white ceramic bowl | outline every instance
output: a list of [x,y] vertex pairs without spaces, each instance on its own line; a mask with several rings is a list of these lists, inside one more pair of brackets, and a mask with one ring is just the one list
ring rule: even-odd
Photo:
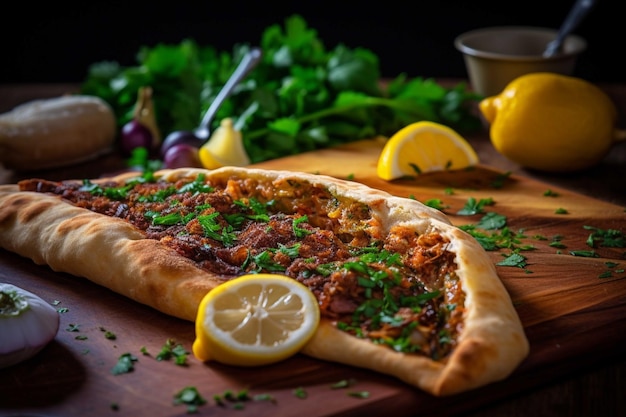
[[587,44],[584,39],[576,35],[569,35],[563,43],[561,51],[549,58],[543,57],[543,53],[548,43],[556,38],[558,31],[553,29],[524,26],[503,26],[473,30],[460,35],[454,40],[454,45],[463,55],[470,83],[474,91],[485,96],[491,96],[500,93],[509,82],[522,75],[533,72],[553,72],[571,76],[574,69],[577,57],[586,49]]

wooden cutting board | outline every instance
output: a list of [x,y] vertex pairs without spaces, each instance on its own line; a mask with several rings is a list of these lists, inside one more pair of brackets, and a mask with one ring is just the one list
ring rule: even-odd
[[[49,301],[58,300],[58,308],[66,308],[56,339],[33,359],[0,371],[0,416],[23,414],[70,416],[159,416],[188,415],[184,405],[173,406],[174,394],[187,386],[195,386],[208,403],[199,409],[200,415],[273,416],[353,416],[390,414],[396,417],[419,415],[464,414],[588,367],[624,360],[620,357],[626,338],[626,248],[595,247],[598,257],[573,256],[570,251],[588,250],[589,227],[626,232],[626,213],[624,208],[521,177],[481,166],[472,170],[426,174],[413,179],[385,182],[376,176],[376,161],[382,146],[378,141],[366,141],[262,163],[256,167],[314,172],[357,181],[399,196],[425,201],[438,198],[454,224],[476,224],[483,215],[463,216],[457,214],[471,198],[493,200],[484,210],[506,216],[508,229],[520,235],[518,245],[531,245],[536,249],[523,251],[527,264],[524,268],[498,266],[498,272],[511,295],[531,343],[531,354],[508,379],[477,390],[448,398],[435,398],[384,375],[321,361],[299,355],[276,365],[253,369],[201,364],[190,355],[186,367],[155,358],[169,338],[190,351],[194,336],[194,324],[169,317],[87,281],[42,267],[6,251],[0,251],[0,282],[8,282],[34,292]],[[274,401],[247,400],[241,410],[232,403],[216,407],[212,396],[235,391],[248,390],[249,395],[269,394]],[[129,352],[137,357],[134,372],[115,376],[110,373],[119,356]],[[332,383],[350,379],[356,383],[348,389],[332,389]],[[502,261],[510,249],[488,252],[495,263]],[[351,397],[350,391],[370,393],[368,398]],[[293,393],[301,387],[308,395],[302,400]],[[114,341],[104,337],[105,329],[118,336]],[[553,247],[556,239],[563,247]],[[78,332],[67,331],[78,326]]]

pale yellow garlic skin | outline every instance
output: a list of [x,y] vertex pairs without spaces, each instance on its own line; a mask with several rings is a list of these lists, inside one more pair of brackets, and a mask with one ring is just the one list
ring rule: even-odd
[[17,315],[6,315],[0,314],[0,369],[14,365],[33,357],[54,339],[58,331],[60,323],[60,316],[55,308],[35,294],[8,283],[0,283],[0,292],[7,292],[16,291],[26,301],[28,306]]

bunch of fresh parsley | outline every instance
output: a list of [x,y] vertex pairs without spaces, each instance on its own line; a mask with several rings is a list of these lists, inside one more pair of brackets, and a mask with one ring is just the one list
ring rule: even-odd
[[[216,129],[221,119],[231,117],[243,135],[245,147],[253,163],[380,135],[388,137],[406,125],[421,120],[435,121],[463,131],[479,128],[480,122],[471,110],[471,102],[482,98],[467,90],[465,82],[447,89],[431,79],[408,78],[404,73],[382,85],[378,57],[368,49],[347,47],[341,43],[329,51],[301,16],[293,15],[285,20],[284,28],[277,24],[264,29],[260,43],[263,54],[262,61],[236,89],[217,114],[212,129]],[[82,93],[99,96],[112,105],[120,127],[131,119],[139,87],[152,86],[156,117],[163,136],[175,130],[192,130],[197,126],[206,110],[251,45],[247,44],[234,45],[232,53],[218,51],[210,46],[200,46],[192,40],[184,40],[178,45],[159,44],[153,47],[143,47],[138,54],[138,66],[124,68],[115,62],[100,62],[91,66],[81,89]]]

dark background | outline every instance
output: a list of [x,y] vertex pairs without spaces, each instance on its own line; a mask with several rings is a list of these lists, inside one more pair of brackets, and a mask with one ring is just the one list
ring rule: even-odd
[[[402,72],[412,77],[466,77],[462,56],[453,46],[454,38],[462,32],[481,27],[499,25],[526,25],[558,28],[575,0],[541,0],[513,1],[459,0],[351,2],[338,0],[331,2],[208,1],[138,2],[129,1],[123,3],[98,1],[67,4],[56,2],[37,4],[30,2],[12,3],[12,12],[5,8],[0,24],[0,83],[49,82],[80,82],[84,80],[88,66],[93,62],[112,60],[128,66],[136,65],[135,56],[141,46],[152,46],[158,43],[177,43],[186,38],[194,39],[199,45],[210,45],[229,52],[235,43],[259,43],[263,31],[272,24],[284,24],[285,17],[299,13],[316,32],[328,50],[340,42],[351,48],[362,47],[372,50],[380,59],[380,66],[383,77],[394,77]],[[626,65],[623,58],[626,22],[617,1],[600,0],[575,32],[588,40],[588,49],[579,59],[575,75],[596,82],[620,82],[626,80]]]

